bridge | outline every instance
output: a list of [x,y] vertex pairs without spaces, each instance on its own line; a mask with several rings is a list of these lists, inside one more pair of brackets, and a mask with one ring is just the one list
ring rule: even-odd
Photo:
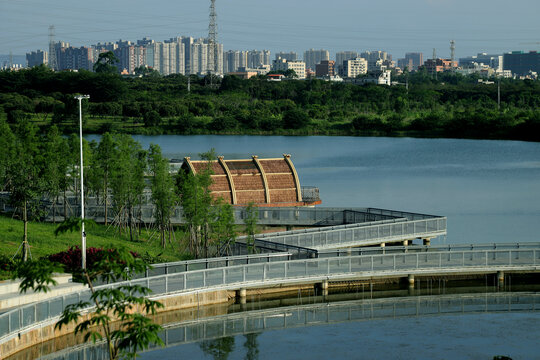
[[[247,292],[251,290],[277,292],[289,289],[310,287],[322,290],[322,294],[328,293],[328,287],[337,282],[360,281],[372,282],[382,279],[403,279],[413,288],[416,277],[494,274],[501,283],[505,281],[505,274],[522,273],[537,273],[540,269],[540,243],[500,244],[455,246],[427,246],[431,239],[446,235],[446,217],[371,208],[306,208],[259,208],[260,223],[305,227],[301,229],[256,235],[256,246],[262,253],[252,255],[242,254],[246,249],[245,238],[238,239],[235,256],[158,264],[132,280],[132,284],[147,286],[153,291],[152,298],[163,302],[167,311],[227,302],[236,297],[239,304],[246,301]],[[53,329],[65,306],[90,299],[90,290],[80,289],[61,296],[47,298],[0,314],[0,354],[12,354],[38,341],[46,341],[60,334]],[[243,208],[237,208],[234,213],[239,222],[246,215]],[[100,285],[104,287],[115,287],[122,283]],[[410,245],[419,238],[421,244]],[[366,245],[378,245],[369,249]],[[392,243],[400,246],[385,246]]]
[[[423,247],[410,251],[405,248],[388,253],[325,257],[307,259],[287,260],[293,254],[266,254],[220,259],[169,264],[156,268],[167,273],[163,275],[146,274],[141,278],[132,280],[131,283],[149,287],[153,292],[152,297],[165,303],[178,303],[190,298],[191,306],[202,306],[211,297],[217,302],[227,302],[231,291],[239,296],[240,300],[246,296],[245,290],[310,284],[327,288],[330,281],[369,280],[380,278],[407,278],[409,282],[414,282],[414,276],[440,276],[462,274],[496,274],[499,278],[506,273],[521,272],[532,273],[540,271],[540,244],[535,244],[513,244],[495,245],[495,249],[484,246],[473,246],[467,250],[444,247],[434,247],[428,250]],[[83,290],[20,307],[0,315],[0,348],[2,354],[11,354],[21,341],[21,334],[27,334],[29,339],[46,333],[50,338],[55,331],[43,331],[54,325],[65,306],[81,301],[88,301],[90,297],[90,290]],[[120,283],[101,285],[107,287],[116,287]],[[197,270],[189,267],[197,265],[204,268]]]

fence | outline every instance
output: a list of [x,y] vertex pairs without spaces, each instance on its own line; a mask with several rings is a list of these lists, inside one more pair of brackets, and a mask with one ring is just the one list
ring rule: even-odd
[[[363,273],[369,273],[371,277],[380,274],[396,276],[427,270],[436,273],[451,271],[464,271],[473,268],[477,271],[495,271],[510,267],[514,269],[529,269],[540,264],[540,249],[520,249],[518,250],[488,250],[379,255],[299,260],[294,261],[262,263],[192,271],[134,280],[130,283],[149,287],[153,292],[153,297],[171,293],[215,287],[262,285],[266,282],[286,283],[288,281],[319,281],[323,279],[338,279],[344,276],[357,277]],[[17,332],[26,327],[59,316],[65,306],[81,301],[89,301],[91,291],[85,290],[21,307],[0,315],[0,338]],[[120,283],[104,285],[104,287],[117,287]]]
[[[411,221],[405,221],[398,219],[392,221],[375,224],[362,224],[331,228],[317,229],[310,231],[300,231],[288,233],[281,233],[275,236],[270,235],[265,237],[273,242],[320,250],[339,247],[361,246],[372,245],[387,242],[407,240],[426,237],[435,237],[446,234],[446,217],[428,219]],[[257,235],[257,238],[264,237]]]
[[531,242],[529,243],[503,243],[481,244],[468,244],[446,245],[436,245],[424,246],[420,245],[410,246],[402,246],[380,247],[380,246],[338,249],[325,250],[317,252],[317,257],[321,258],[332,257],[357,256],[366,255],[380,255],[398,253],[427,252],[459,251],[478,250],[501,250],[524,249],[533,249],[540,248],[540,243],[536,242]]

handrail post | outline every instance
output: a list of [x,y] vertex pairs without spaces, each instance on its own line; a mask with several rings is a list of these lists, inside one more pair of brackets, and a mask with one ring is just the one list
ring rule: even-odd
[[371,259],[371,271],[375,270],[374,269],[374,258],[372,254]]

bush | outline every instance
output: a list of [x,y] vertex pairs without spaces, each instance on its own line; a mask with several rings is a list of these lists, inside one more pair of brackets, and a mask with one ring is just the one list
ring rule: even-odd
[[380,117],[375,115],[362,114],[353,119],[352,123],[353,127],[357,130],[364,131],[377,131],[384,130],[384,125]]
[[289,129],[300,129],[308,125],[310,121],[310,119],[307,113],[300,109],[293,109],[285,112],[283,116],[283,124],[284,128]]
[[232,116],[224,116],[216,118],[209,124],[208,123],[208,128],[209,130],[220,131],[232,129],[236,128],[238,124],[237,120]]
[[0,255],[0,270],[5,271],[13,271],[15,268],[15,263],[11,258],[11,257],[1,254]]
[[143,120],[145,127],[149,127],[158,126],[161,122],[161,118],[158,112],[157,112],[153,110],[146,112],[143,117]]
[[[81,249],[77,246],[71,247],[65,251],[50,255],[48,258],[51,262],[55,262],[59,263],[64,267],[64,271],[70,273],[76,272],[80,270],[82,263],[82,253]],[[86,264],[88,269],[93,269],[95,264],[101,259],[103,255],[105,250],[102,248],[91,247],[86,249]],[[130,251],[131,254],[135,257],[140,257],[136,252]],[[108,249],[109,252],[113,251],[113,249]]]
[[282,123],[281,119],[273,117],[266,117],[260,120],[260,128],[263,130],[268,131],[272,131],[278,129],[282,127]]

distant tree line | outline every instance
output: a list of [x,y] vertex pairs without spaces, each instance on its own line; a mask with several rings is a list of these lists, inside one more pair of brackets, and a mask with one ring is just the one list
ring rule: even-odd
[[25,70],[0,72],[0,116],[12,125],[22,118],[29,118],[41,125],[56,124],[61,132],[70,134],[77,119],[77,104],[73,97],[74,92],[89,94],[91,98],[85,109],[85,131],[97,133],[112,132],[162,134],[328,134],[374,136],[414,136],[540,140],[540,81],[500,79],[500,105],[498,101],[498,80],[488,84],[478,82],[479,76],[464,76],[453,73],[441,73],[435,79],[425,71],[403,74],[392,78],[400,85],[384,86],[326,82],[318,79],[269,82],[263,75],[246,80],[231,76],[221,78],[176,75],[164,76],[142,72],[140,77],[126,77],[106,72],[53,72],[43,66]]

